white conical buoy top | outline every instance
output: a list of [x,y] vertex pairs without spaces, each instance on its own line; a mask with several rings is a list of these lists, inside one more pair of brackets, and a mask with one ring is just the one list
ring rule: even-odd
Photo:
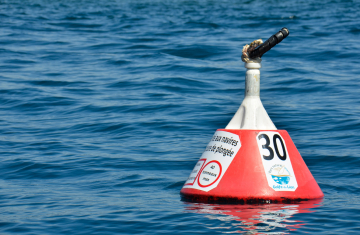
[[245,97],[240,107],[225,129],[238,129],[261,130],[278,130],[275,126],[264,108],[260,99],[260,73],[261,63],[251,62],[245,64],[245,68],[247,68],[246,74],[245,93]]

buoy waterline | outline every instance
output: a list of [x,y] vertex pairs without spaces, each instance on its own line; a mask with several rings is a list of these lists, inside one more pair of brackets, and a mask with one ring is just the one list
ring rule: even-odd
[[244,47],[242,59],[247,67],[245,85],[245,97],[241,105],[225,129],[218,129],[215,133],[184,185],[180,193],[183,200],[199,202],[230,203],[265,203],[304,200],[322,198],[324,195],[305,163],[286,130],[277,130],[262,104],[260,98],[260,80],[261,56],[289,35],[289,31],[285,27],[272,36],[264,43],[258,39],[248,46]]

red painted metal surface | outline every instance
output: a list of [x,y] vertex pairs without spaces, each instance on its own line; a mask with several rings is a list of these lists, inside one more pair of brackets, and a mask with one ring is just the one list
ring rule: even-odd
[[264,169],[256,138],[259,132],[264,130],[237,130],[221,129],[218,131],[226,131],[238,135],[241,142],[241,147],[219,183],[217,187],[207,192],[196,189],[188,188],[182,188],[181,193],[183,200],[190,201],[210,202],[239,203],[278,202],[304,200],[322,198],[324,195],[287,132],[284,130],[279,130],[273,131],[280,134],[284,140],[297,182],[298,186],[295,191],[276,191],[269,186]]

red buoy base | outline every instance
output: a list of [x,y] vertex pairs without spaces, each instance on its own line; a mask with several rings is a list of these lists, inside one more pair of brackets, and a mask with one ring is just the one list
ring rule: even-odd
[[324,195],[305,163],[286,130],[239,130],[219,129],[215,133],[205,151],[195,166],[189,177],[185,183],[180,193],[183,200],[197,202],[236,204],[241,203],[260,203],[283,202],[290,202],[313,199],[322,198]]

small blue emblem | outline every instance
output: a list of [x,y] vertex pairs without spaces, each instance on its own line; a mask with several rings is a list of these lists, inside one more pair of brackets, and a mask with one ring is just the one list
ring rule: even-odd
[[277,184],[284,185],[288,184],[290,182],[290,178],[291,176],[289,172],[285,166],[283,165],[277,165],[271,169],[271,174],[272,178]]

